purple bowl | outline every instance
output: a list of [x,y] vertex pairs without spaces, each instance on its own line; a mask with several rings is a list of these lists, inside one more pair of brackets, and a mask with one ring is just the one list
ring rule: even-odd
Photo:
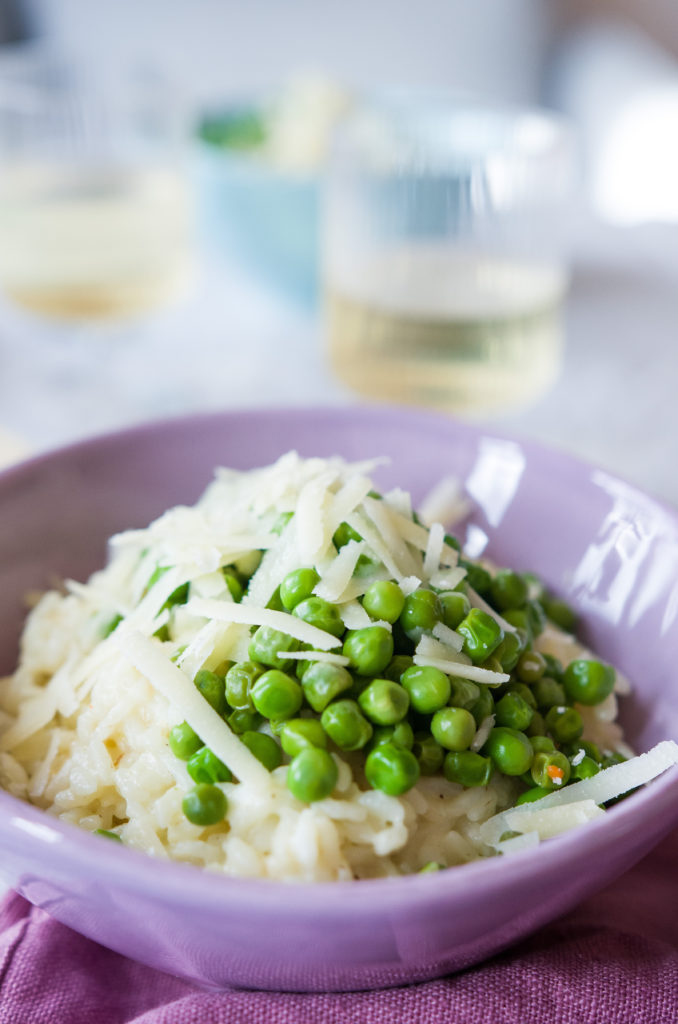
[[[244,468],[268,463],[292,447],[305,455],[392,456],[392,464],[378,473],[383,485],[403,484],[419,499],[444,473],[460,476],[476,505],[466,536],[476,552],[487,539],[487,554],[519,569],[536,569],[555,590],[572,601],[584,615],[586,640],[634,680],[634,694],[623,702],[623,723],[639,750],[678,734],[678,515],[619,479],[574,459],[443,418],[408,411],[354,409],[220,414],[152,425],[89,441],[33,460],[0,475],[0,672],[13,669],[25,592],[64,574],[83,578],[104,562],[106,537],[124,527],[141,526],[172,504],[195,501],[219,464]],[[6,882],[65,924],[123,954],[208,987],[231,985],[301,991],[369,989],[428,979],[475,964],[542,926],[629,868],[678,822],[678,771],[674,768],[594,822],[531,851],[475,863],[433,875],[309,886],[220,878],[185,865],[161,863],[78,830],[0,793],[0,866]]]

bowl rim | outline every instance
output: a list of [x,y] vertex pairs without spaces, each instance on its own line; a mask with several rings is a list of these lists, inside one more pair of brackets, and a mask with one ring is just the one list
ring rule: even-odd
[[564,469],[604,475],[611,480],[621,484],[631,493],[655,505],[678,525],[678,507],[599,462],[578,456],[555,444],[551,445],[501,428],[495,430],[490,421],[466,421],[445,413],[383,403],[377,404],[361,400],[343,404],[247,407],[155,417],[72,440],[37,452],[0,468],[0,488],[28,469],[36,469],[57,459],[90,453],[101,445],[106,446],[133,440],[139,435],[150,436],[170,430],[214,425],[238,420],[255,421],[265,418],[273,421],[286,420],[343,419],[350,415],[354,426],[356,419],[392,421],[396,424],[406,420],[429,429],[447,429],[474,439],[488,439],[510,442],[538,457],[547,458]]
[[[354,915],[364,908],[384,910],[426,897],[437,900],[495,880],[498,871],[508,884],[527,870],[540,875],[554,873],[603,850],[622,832],[653,821],[660,811],[666,812],[668,831],[678,818],[678,766],[674,766],[595,820],[533,848],[503,856],[482,858],[435,873],[337,882],[288,882],[270,879],[220,875],[183,862],[161,860],[94,835],[0,789],[0,818],[6,831],[25,844],[31,839],[49,849],[53,865],[66,862],[73,871],[81,864],[91,872],[93,856],[106,883],[165,898],[171,890],[173,902],[185,905],[224,908],[238,904],[256,911],[284,910],[293,904],[298,912],[297,893],[310,887],[315,895],[311,916],[321,907],[338,915]],[[561,467],[590,475],[599,471],[628,487],[667,515],[678,531],[678,511],[607,469],[536,441],[520,439],[486,425],[462,422],[443,414],[386,406],[359,404],[349,406],[261,408],[238,409],[155,419],[93,436],[45,451],[0,470],[0,493],[27,473],[51,464],[143,438],[148,439],[172,430],[195,429],[261,420],[316,421],[319,417],[336,423],[378,420],[382,424],[410,422],[431,430],[443,429],[476,440],[492,437],[510,442]]]

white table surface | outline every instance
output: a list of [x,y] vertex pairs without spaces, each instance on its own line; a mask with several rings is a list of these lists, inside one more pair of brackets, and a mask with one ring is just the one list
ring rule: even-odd
[[[274,405],[343,404],[356,399],[332,377],[324,357],[321,319],[278,298],[225,262],[211,258],[198,267],[190,295],[141,321],[93,328],[50,323],[0,304],[0,460],[16,450],[17,440],[35,452],[107,430],[150,419],[194,411]],[[519,437],[536,439],[591,460],[678,506],[678,474],[674,472],[678,443],[678,228],[646,228],[616,233],[587,225],[579,234],[572,287],[566,307],[566,350],[563,371],[553,390],[530,409],[486,422]]]

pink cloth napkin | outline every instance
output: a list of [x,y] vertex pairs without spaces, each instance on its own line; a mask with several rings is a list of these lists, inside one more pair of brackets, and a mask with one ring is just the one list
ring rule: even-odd
[[184,982],[135,963],[84,938],[37,910],[16,894],[10,894],[0,908],[0,1024],[270,1024],[627,1024],[678,1024],[678,834],[677,830],[636,868],[565,917],[495,959],[463,973],[429,983],[378,992],[302,995],[229,990],[221,994],[207,994]]

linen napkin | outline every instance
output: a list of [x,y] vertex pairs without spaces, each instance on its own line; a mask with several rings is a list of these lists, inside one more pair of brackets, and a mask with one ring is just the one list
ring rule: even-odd
[[629,873],[566,916],[494,959],[464,972],[435,981],[383,991],[336,994],[292,994],[229,990],[219,994],[205,993],[187,983],[135,963],[78,935],[12,893],[0,907],[0,1024],[678,1024],[678,829]]

